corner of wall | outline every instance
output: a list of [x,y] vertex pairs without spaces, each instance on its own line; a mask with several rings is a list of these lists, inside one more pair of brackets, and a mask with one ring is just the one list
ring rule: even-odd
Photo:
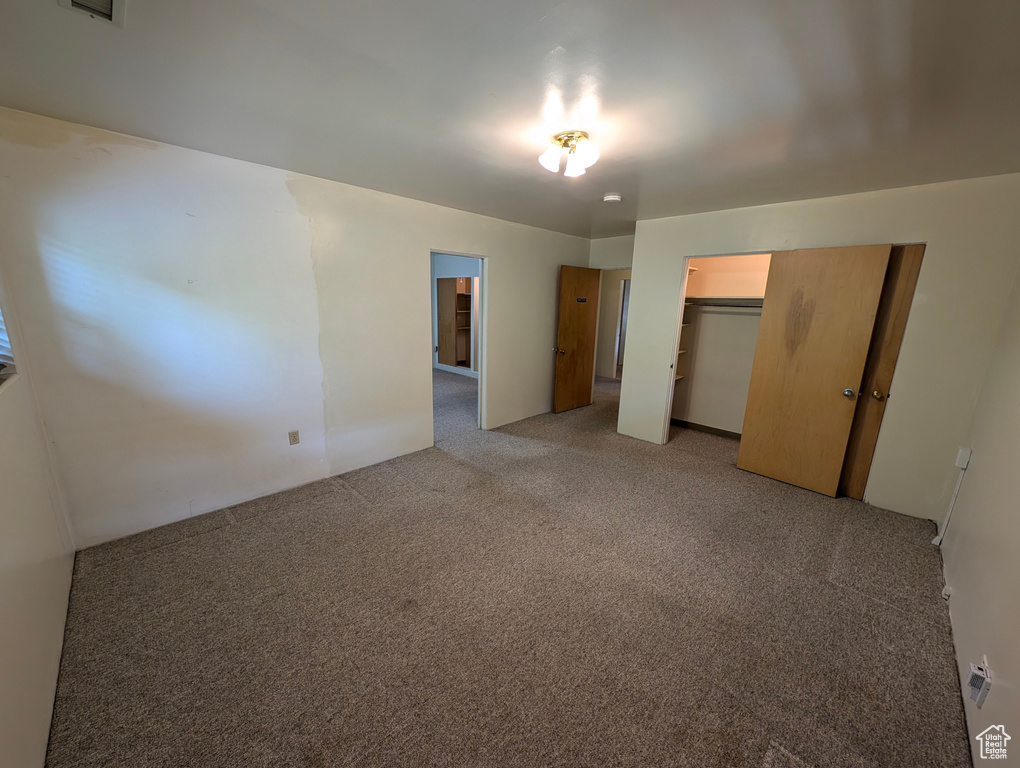
[[15,353],[17,376],[22,379],[31,400],[34,418],[44,453],[47,477],[47,490],[56,526],[65,554],[73,554],[76,549],[76,538],[59,470],[53,442],[49,437],[37,390],[32,377],[31,353],[24,348],[17,304],[12,292],[6,289],[10,284],[6,279],[0,253],[0,299],[6,309],[4,317]]
[[598,269],[626,269],[632,267],[635,238],[635,234],[615,237],[589,240],[589,250],[588,267]]

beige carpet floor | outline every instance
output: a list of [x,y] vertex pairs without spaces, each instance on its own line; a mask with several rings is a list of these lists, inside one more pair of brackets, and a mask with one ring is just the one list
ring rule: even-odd
[[568,413],[535,417],[488,433],[474,429],[475,381],[451,374],[436,374],[437,447],[82,552],[77,557],[48,761],[50,767],[286,766],[749,766],[755,768],[970,765],[938,550],[930,545],[935,526],[846,499],[830,499],[735,469],[736,442],[680,429],[663,448],[615,434],[619,383],[600,381],[595,405]]

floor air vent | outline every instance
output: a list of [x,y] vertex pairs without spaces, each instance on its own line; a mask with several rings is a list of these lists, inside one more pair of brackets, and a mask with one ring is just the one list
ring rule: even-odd
[[125,0],[58,0],[59,6],[88,14],[91,18],[109,21],[119,26],[123,26],[125,4]]

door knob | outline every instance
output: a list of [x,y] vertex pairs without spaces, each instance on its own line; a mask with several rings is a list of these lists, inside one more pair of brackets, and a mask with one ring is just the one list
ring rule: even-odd
[[855,397],[855,393],[854,389],[850,388],[843,389],[843,395],[849,399],[853,399]]
[[882,392],[878,390],[874,390],[872,393],[872,397],[877,400],[880,401],[884,399],[884,396]]

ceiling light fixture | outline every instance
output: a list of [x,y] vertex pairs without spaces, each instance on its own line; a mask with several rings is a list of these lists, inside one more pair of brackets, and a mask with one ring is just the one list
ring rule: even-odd
[[559,172],[563,150],[567,152],[566,166],[563,175],[567,177],[575,177],[585,174],[587,168],[591,167],[600,157],[598,147],[590,140],[588,133],[581,131],[564,131],[552,137],[550,145],[544,153],[538,158],[541,165],[554,174]]

